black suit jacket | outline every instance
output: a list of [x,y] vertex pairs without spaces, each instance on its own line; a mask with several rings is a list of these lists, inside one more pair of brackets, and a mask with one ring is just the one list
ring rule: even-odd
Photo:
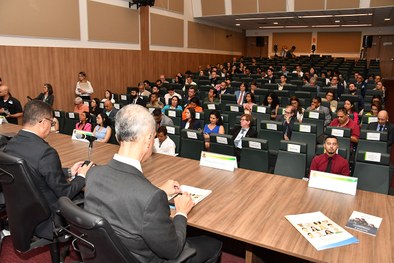
[[277,117],[276,120],[281,122],[282,123],[284,127],[283,132],[283,138],[284,140],[284,136],[287,132],[287,136],[290,140],[292,136],[292,134],[294,124],[297,120],[298,119],[294,116],[290,119],[290,123],[287,123],[285,120],[285,119],[284,115],[281,115]]
[[[387,145],[389,148],[390,151],[392,145],[394,141],[394,125],[388,122],[387,122],[384,127],[383,131],[387,132],[388,139],[387,141]],[[378,122],[373,122],[369,124],[367,128],[368,130],[372,130],[376,131],[378,126]]]
[[[5,152],[11,155],[22,158],[26,161],[27,165],[30,167],[37,184],[38,189],[47,201],[54,215],[58,207],[57,201],[59,197],[66,196],[71,199],[78,195],[83,187],[85,186],[85,180],[83,177],[77,176],[70,183],[66,180],[66,176],[63,172],[59,156],[55,149],[50,146],[47,142],[35,134],[31,132],[20,130],[18,134],[9,141],[6,147]],[[45,226],[36,231],[36,234],[41,237],[52,239],[52,226],[49,220]]]
[[[257,137],[257,133],[255,129],[253,128],[255,127],[250,127],[248,131],[245,136],[246,137],[250,137],[255,138]],[[232,131],[231,133],[232,137],[233,142],[239,133],[241,129],[241,126],[235,126]]]
[[161,262],[165,259],[173,259],[179,256],[183,249],[186,242],[186,230],[187,222],[186,218],[180,215],[175,216],[173,220],[169,217],[170,212],[169,205],[166,193],[149,182],[139,170],[132,166],[113,159],[106,166],[96,166],[91,168],[88,172],[84,208],[89,211],[101,215],[107,219],[125,245],[136,258],[141,262]]
[[54,100],[54,95],[52,94],[53,95],[48,95],[48,96],[44,101],[44,93],[40,93],[34,100],[38,100],[43,101],[51,106],[53,106]]

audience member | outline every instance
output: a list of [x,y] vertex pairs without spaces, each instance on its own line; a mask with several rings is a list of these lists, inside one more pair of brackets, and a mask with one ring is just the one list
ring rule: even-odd
[[247,85],[243,82],[242,82],[239,87],[239,90],[236,90],[234,93],[236,97],[237,103],[239,105],[243,105],[244,101],[245,103],[245,98],[247,90]]
[[[53,224],[52,220],[56,217],[58,208],[58,198],[62,196],[66,196],[72,199],[77,197],[85,185],[85,177],[86,173],[92,165],[92,163],[86,166],[82,166],[83,162],[78,162],[73,165],[67,174],[64,173],[57,151],[48,144],[44,139],[50,134],[53,117],[51,106],[42,101],[32,100],[25,105],[25,111],[22,122],[23,128],[8,143],[6,147],[5,152],[14,156],[22,158],[26,161],[27,166],[30,167],[30,171],[36,180],[37,191],[41,192],[48,204],[52,212],[52,217],[40,224],[40,227],[35,229],[35,233],[37,236],[51,240],[53,239]],[[72,176],[69,180],[66,178],[70,176]]]
[[285,109],[284,114],[277,117],[276,120],[282,122],[283,126],[284,126],[283,131],[283,139],[287,141],[291,140],[292,133],[294,124],[295,123],[297,119],[296,116],[296,112],[295,108],[291,105],[287,105]]
[[22,107],[18,99],[14,98],[9,91],[9,90],[8,86],[2,85],[0,87],[0,115],[5,117],[8,123],[17,124],[18,124],[18,118],[22,116],[23,116],[23,112]]
[[255,90],[257,89],[257,83],[254,81],[250,83],[250,92],[254,94],[255,94]]
[[339,146],[337,138],[334,136],[330,135],[325,138],[324,145],[324,153],[320,155],[314,157],[311,163],[310,170],[311,172],[312,170],[331,173],[347,176],[350,176],[349,164],[348,161],[338,154],[337,153]]
[[269,68],[268,68],[266,72],[267,72],[267,76],[264,78],[268,79],[268,83],[275,83],[275,78],[273,73],[273,69]]
[[216,88],[217,89],[219,96],[220,100],[221,99],[221,95],[224,94],[230,94],[230,91],[226,88],[228,88],[227,82],[226,81],[222,81],[220,84],[216,85],[215,89]]
[[143,106],[144,108],[146,104],[145,100],[138,96],[139,89],[137,88],[132,88],[130,92],[131,98],[131,104],[137,104]]
[[43,92],[38,95],[35,99],[35,100],[39,100],[43,101],[48,104],[52,107],[54,102],[54,98],[52,85],[48,83],[45,83],[43,87]]
[[121,240],[133,255],[141,262],[159,262],[177,258],[185,247],[191,247],[196,249],[196,254],[192,260],[198,262],[215,262],[220,255],[221,243],[213,238],[205,237],[196,237],[186,238],[187,222],[187,215],[194,205],[189,194],[185,192],[175,198],[175,215],[173,219],[170,218],[170,211],[168,203],[168,196],[179,193],[179,183],[171,179],[159,188],[150,183],[144,176],[140,165],[150,157],[155,135],[155,122],[147,110],[137,105],[127,105],[121,109],[117,116],[115,129],[120,146],[119,151],[107,165],[94,167],[89,173],[87,184],[87,190],[84,209],[92,213],[99,214],[108,220]]
[[150,91],[146,90],[146,88],[144,82],[140,82],[139,84],[138,82],[138,96],[143,97],[143,96],[145,97],[149,97],[151,93]]
[[194,86],[190,86],[187,92],[188,94],[188,95],[186,99],[186,95],[184,99],[184,104],[183,108],[187,107],[189,105],[192,98],[196,97],[197,91],[197,87]]
[[79,114],[79,120],[81,120],[77,123],[76,124],[75,128],[76,130],[80,130],[90,132],[92,132],[92,126],[90,122],[89,123],[90,117],[90,113],[88,112],[83,112]]
[[90,114],[92,114],[96,116],[103,111],[100,107],[100,100],[97,98],[93,98],[90,103],[90,106],[89,110]]
[[93,136],[97,138],[97,141],[106,143],[107,142],[110,140],[111,136],[112,130],[110,126],[110,120],[106,114],[102,113],[101,113],[97,116],[96,120],[97,124],[93,132]]
[[190,99],[190,103],[187,105],[182,114],[182,120],[185,120],[186,118],[185,114],[185,110],[189,108],[193,108],[196,112],[203,112],[203,110],[201,106],[200,107],[200,102],[198,98],[196,97],[194,97]]
[[186,86],[197,86],[197,83],[193,81],[193,79],[192,75],[188,75],[185,82],[185,86],[183,88],[183,91],[186,91],[187,87]]
[[162,111],[164,114],[166,109],[182,110],[182,107],[178,104],[180,104],[180,100],[179,97],[175,96],[173,96],[170,100],[171,103],[169,105],[165,105],[162,110]]
[[350,100],[346,99],[344,102],[344,108],[348,111],[346,112],[350,115],[351,113],[353,116],[353,118],[352,118],[356,124],[359,124],[359,116],[357,111],[355,111],[354,102],[353,104]]
[[175,152],[176,146],[175,144],[169,136],[167,136],[167,131],[166,126],[160,126],[157,130],[157,136],[154,141],[153,150],[154,153],[166,154],[167,155],[175,156]]
[[340,82],[339,84],[338,77],[339,76],[333,76],[330,83],[330,88],[335,89],[333,90],[337,90],[336,91],[337,98],[341,98],[340,97],[344,91],[344,87]]
[[255,95],[253,93],[248,92],[245,96],[245,101],[246,101],[243,105],[245,115],[246,114],[252,114],[252,110],[254,105],[256,105]]
[[360,135],[360,126],[354,121],[349,117],[347,110],[343,107],[337,109],[337,118],[336,118],[331,122],[329,126],[341,127],[346,128],[350,128],[351,130],[351,138],[350,138],[352,147],[353,146],[358,142]]
[[209,124],[206,124],[203,129],[205,142],[205,147],[209,152],[210,144],[210,134],[213,133],[220,134],[224,134],[225,132],[222,119],[219,111],[215,110],[214,110],[210,112]]
[[104,102],[108,100],[112,102],[113,103],[115,103],[115,98],[114,100],[113,95],[111,91],[107,89],[104,93],[104,98],[100,101]]
[[164,95],[165,104],[167,105],[171,104],[171,103],[170,99],[175,96],[177,96],[181,101],[182,97],[180,94],[176,93],[174,88],[173,86],[169,86],[171,87],[167,88],[168,93]]
[[297,65],[295,68],[295,70],[291,73],[296,73],[298,77],[298,78],[302,78],[304,74],[302,71],[301,65]]
[[157,129],[162,126],[173,125],[175,125],[174,124],[171,118],[163,114],[160,108],[155,108],[152,113],[153,116],[155,120],[156,124],[156,129]]
[[364,107],[364,99],[360,93],[359,95],[359,93],[356,86],[354,82],[350,82],[348,85],[348,90],[349,94],[356,96],[358,96],[358,109],[359,111],[363,109]]
[[295,96],[292,96],[290,99],[290,103],[294,108],[296,111],[296,117],[298,122],[302,123],[303,117],[305,110],[302,106],[299,99]]
[[278,90],[283,90],[285,84],[286,86],[287,82],[287,78],[286,75],[281,75],[280,78],[280,82],[278,84]]
[[83,99],[80,97],[76,97],[74,100],[74,104],[75,106],[73,112],[75,112],[79,114],[83,113],[81,112],[89,111],[89,106],[84,104]]
[[220,102],[220,101],[217,97],[217,90],[213,87],[212,86],[209,90],[209,91],[206,98],[204,98],[203,103],[203,104],[207,104],[214,103],[219,104]]
[[307,108],[307,110],[316,111],[321,111],[324,113],[325,117],[324,126],[327,126],[331,121],[331,117],[330,110],[326,107],[322,105],[321,104],[321,98],[318,96],[317,96],[312,99],[311,106]]
[[162,109],[164,106],[164,105],[159,99],[159,94],[157,93],[151,93],[150,98],[149,96],[149,101],[146,105],[146,107],[153,108],[158,108]]
[[382,83],[382,81],[378,81],[376,84],[375,88],[373,89],[375,90],[382,91],[382,98],[384,101],[385,97],[385,92],[386,90]]
[[112,100],[106,100],[104,103],[104,110],[103,112],[107,115],[111,122],[113,122],[118,111],[113,105],[111,101]]
[[389,116],[387,111],[385,110],[380,110],[377,116],[378,118],[378,122],[373,122],[368,125],[367,129],[369,130],[382,131],[386,131],[387,133],[388,141],[387,139],[388,153],[392,152],[391,151],[391,147],[394,141],[394,126],[393,124],[389,122]]
[[338,102],[335,98],[335,94],[333,90],[328,90],[325,95],[325,98],[322,98],[323,103],[324,102],[328,102],[330,107],[330,111],[335,113],[337,108]]
[[257,137],[257,133],[254,127],[252,127],[252,123],[253,119],[252,115],[248,114],[242,114],[240,120],[240,125],[235,126],[233,129],[230,133],[234,142],[235,150],[235,154],[239,163],[240,159],[242,147],[242,138],[247,137],[251,137],[255,138]]
[[76,95],[80,97],[84,100],[90,101],[90,97],[94,92],[93,88],[90,82],[87,80],[87,76],[85,72],[79,72],[78,78],[78,82],[77,82],[75,91]]
[[185,119],[181,121],[181,128],[184,129],[201,130],[202,128],[201,121],[196,119],[195,114],[196,116],[196,112],[194,108],[188,108],[184,110],[185,115]]
[[377,117],[379,112],[383,109],[382,108],[380,104],[375,102],[371,104],[371,108],[370,112],[365,113],[365,116],[375,116]]
[[270,108],[270,112],[271,120],[275,120],[277,115],[278,115],[278,111],[280,104],[279,99],[276,93],[271,93],[267,94],[263,102],[264,107],[265,106],[269,106]]

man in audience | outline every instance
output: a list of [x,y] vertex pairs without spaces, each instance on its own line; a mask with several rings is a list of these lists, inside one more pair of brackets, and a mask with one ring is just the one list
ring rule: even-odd
[[190,101],[190,102],[184,109],[182,113],[182,120],[186,120],[186,109],[191,108],[192,108],[196,111],[194,112],[203,112],[203,108],[200,105],[200,101],[197,97],[193,97]]
[[167,88],[168,93],[166,94],[165,94],[164,98],[166,106],[167,105],[169,105],[171,101],[170,101],[173,96],[177,96],[179,99],[180,102],[182,100],[182,96],[180,94],[176,93],[174,88],[175,87],[171,86]]
[[210,80],[211,82],[211,86],[215,87],[218,83],[219,85],[219,80],[218,80],[216,71],[212,71]]
[[282,65],[281,67],[280,74],[287,76],[289,72],[288,71],[286,65]]
[[251,137],[256,138],[257,134],[256,130],[252,127],[251,128],[253,119],[252,115],[248,114],[242,114],[240,120],[240,124],[239,126],[235,126],[231,132],[232,138],[234,142],[235,148],[235,152],[238,162],[240,161],[240,157],[242,148],[242,138],[247,137]]
[[160,108],[161,110],[164,106],[164,105],[160,100],[159,102],[159,97],[158,93],[151,93],[150,98],[149,96],[149,101],[146,105],[146,107]]
[[139,89],[137,88],[132,88],[130,92],[131,98],[131,104],[137,104],[143,106],[144,108],[146,104],[145,100],[138,96]]
[[364,99],[360,93],[358,91],[357,87],[354,82],[350,82],[348,85],[348,90],[349,94],[356,96],[358,96],[359,101],[358,102],[358,109],[359,111],[363,109],[364,107]]
[[291,138],[294,124],[297,120],[296,115],[296,109],[291,105],[287,105],[286,107],[283,115],[278,115],[276,119],[278,121],[282,122],[283,126],[284,126],[283,133],[283,140],[289,141]]
[[188,95],[187,99],[185,96],[184,107],[187,107],[189,105],[192,98],[196,97],[197,92],[197,88],[193,86],[191,86],[188,91]]
[[150,81],[148,80],[144,80],[143,85],[144,83],[145,90],[146,90],[150,91],[151,87]]
[[183,87],[183,91],[187,90],[186,89],[186,85],[192,86],[190,85],[197,86],[197,83],[193,81],[193,79],[192,75],[188,75],[185,82],[185,86]]
[[344,91],[344,87],[340,82],[339,84],[338,77],[339,76],[334,75],[336,76],[333,76],[330,83],[330,87],[331,89],[336,90],[337,94],[337,98],[341,98],[340,97]]
[[304,74],[302,71],[301,65],[297,65],[295,69],[292,73],[297,73],[298,78],[302,78]]
[[321,100],[329,103],[331,112],[336,112],[337,107],[338,103],[334,98],[335,95],[333,90],[328,90],[325,95],[325,98],[321,98],[323,99]]
[[339,146],[337,138],[332,135],[330,135],[325,138],[324,145],[324,153],[320,155],[314,157],[311,163],[310,171],[314,170],[319,171],[337,174],[346,176],[350,176],[349,164],[348,161],[338,154],[337,155],[337,150]]
[[317,96],[312,99],[311,106],[306,109],[309,110],[320,111],[324,112],[325,117],[324,126],[327,126],[331,121],[331,115],[329,109],[326,107],[321,105],[321,98],[318,96]]
[[161,74],[159,77],[159,79],[161,82],[162,83],[169,83],[166,79],[164,74]]
[[255,90],[257,89],[257,84],[254,80],[250,85],[250,92],[254,94],[255,94]]
[[22,116],[23,112],[21,104],[18,99],[14,98],[9,91],[9,90],[8,86],[2,85],[0,85],[0,115],[6,117],[6,119],[9,123],[18,124],[18,118]]
[[378,114],[378,122],[373,122],[368,125],[367,129],[370,130],[379,131],[383,131],[387,132],[387,136],[388,138],[387,143],[388,149],[388,153],[390,153],[392,144],[393,144],[394,140],[394,125],[389,122],[389,116],[387,111],[385,110],[380,110]]
[[138,82],[138,96],[142,96],[149,97],[151,93],[152,92],[150,92],[147,90],[146,89],[145,84],[140,82],[139,84]]
[[83,113],[84,112],[89,112],[89,106],[85,104],[84,103],[82,98],[80,97],[76,97],[74,100],[75,107],[74,108],[73,112],[75,112],[79,114]]
[[227,88],[227,83],[224,81],[223,80],[220,84],[216,85],[215,89],[216,88],[217,89],[219,96],[220,99],[221,97],[221,95],[224,94],[229,94],[230,92]]
[[113,105],[111,101],[110,100],[106,100],[104,103],[104,114],[106,114],[111,121],[113,124],[113,122],[118,111]]
[[273,73],[273,69],[269,68],[267,70],[267,74],[266,79],[268,79],[268,83],[275,83],[275,78]]
[[175,156],[175,152],[176,146],[175,144],[170,137],[167,136],[167,131],[166,126],[160,126],[157,130],[157,136],[155,139],[153,148],[153,152],[156,153],[164,154],[168,155]]
[[177,258],[186,247],[196,248],[196,255],[192,257],[192,262],[216,262],[221,252],[221,242],[207,236],[186,238],[187,222],[187,216],[194,205],[189,193],[185,192],[175,198],[175,214],[172,220],[170,216],[170,211],[168,201],[168,196],[179,193],[179,183],[173,180],[169,180],[159,188],[150,183],[143,175],[141,164],[151,156],[155,135],[155,121],[146,109],[137,105],[127,105],[121,109],[116,117],[116,133],[120,146],[119,151],[107,165],[92,167],[87,178],[87,190],[84,208],[91,213],[100,214],[109,221],[119,238],[139,262],[159,262]]
[[154,118],[156,123],[156,127],[157,129],[161,127],[161,126],[174,125],[174,124],[171,118],[163,114],[160,108],[155,108],[152,113],[152,114]]
[[211,87],[208,93],[206,98],[204,98],[203,103],[204,104],[216,103],[220,103],[220,101],[217,97],[217,90],[213,87]]
[[339,108],[336,112],[337,114],[337,118],[336,118],[331,122],[329,126],[341,127],[344,128],[350,128],[351,130],[351,135],[350,139],[351,141],[351,145],[357,144],[360,136],[360,126],[354,121],[350,118],[348,114],[346,109],[343,107]]
[[[77,197],[85,185],[85,176],[92,164],[82,166],[83,162],[77,162],[68,170],[68,174],[63,171],[59,156],[56,150],[49,145],[44,139],[50,134],[53,117],[51,107],[42,101],[32,100],[25,105],[25,110],[22,122],[23,128],[18,134],[9,141],[4,152],[24,159],[29,167],[33,177],[36,179],[37,190],[42,193],[50,208],[55,218],[58,207],[58,198],[62,196],[66,196],[72,199]],[[38,236],[52,240],[53,236],[52,218],[40,224],[40,228],[35,231]],[[70,181],[66,180],[69,176]]]
[[278,90],[283,90],[285,84],[286,86],[287,82],[287,76],[285,75],[281,75],[280,78],[280,83],[278,83]]

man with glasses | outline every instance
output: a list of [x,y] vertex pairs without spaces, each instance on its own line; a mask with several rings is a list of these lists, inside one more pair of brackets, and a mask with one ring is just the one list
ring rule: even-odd
[[240,161],[240,157],[242,148],[242,138],[247,137],[252,137],[256,138],[257,134],[256,130],[252,127],[252,115],[248,114],[242,114],[240,120],[240,124],[239,126],[235,126],[231,132],[235,147],[235,152],[238,162]]
[[391,151],[391,145],[393,144],[394,140],[394,126],[389,121],[389,116],[387,111],[385,110],[380,110],[377,116],[378,118],[378,122],[373,122],[368,125],[367,130],[379,131],[383,131],[387,132],[387,136],[388,138],[387,142],[388,152],[389,154]]
[[289,141],[291,138],[294,124],[297,120],[296,116],[296,112],[295,108],[291,105],[287,105],[284,112],[283,111],[283,115],[277,116],[276,120],[282,122],[283,126],[284,126],[283,131],[283,140]]
[[357,143],[358,143],[360,135],[360,126],[354,121],[350,118],[348,114],[346,108],[342,107],[336,110],[337,118],[336,118],[331,122],[329,126],[332,126],[346,128],[350,128],[351,130],[351,138],[350,136],[351,146],[352,146]]
[[[37,187],[47,201],[54,218],[58,208],[57,199],[62,196],[66,196],[72,199],[78,196],[85,185],[85,176],[92,164],[82,166],[83,162],[77,162],[65,173],[68,169],[63,170],[57,151],[53,148],[44,140],[50,133],[53,118],[52,113],[52,108],[47,104],[42,101],[32,100],[25,105],[25,112],[23,118],[23,127],[16,136],[9,141],[6,147],[5,152],[11,155],[24,159],[30,168],[30,171],[36,180]],[[37,235],[44,238],[53,239],[52,225],[51,218],[40,226],[40,229],[36,229]],[[71,178],[67,179],[70,174]]]

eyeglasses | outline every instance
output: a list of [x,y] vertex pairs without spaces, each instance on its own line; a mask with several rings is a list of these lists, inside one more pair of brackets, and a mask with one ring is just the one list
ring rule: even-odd
[[48,118],[44,118],[43,120],[39,121],[39,123],[43,122],[45,120],[49,121],[52,127],[53,126],[54,126],[55,123],[52,119]]
[[284,113],[289,114],[290,114],[292,113],[288,111],[284,111]]

